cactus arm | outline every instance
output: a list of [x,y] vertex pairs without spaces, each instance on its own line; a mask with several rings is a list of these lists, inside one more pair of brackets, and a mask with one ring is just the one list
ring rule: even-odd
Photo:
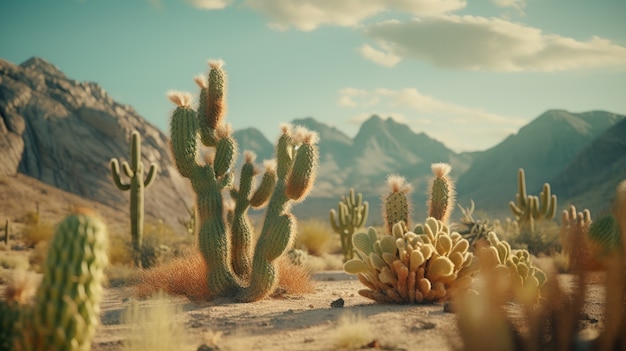
[[156,173],[158,169],[158,165],[155,163],[151,163],[149,168],[148,173],[144,182],[144,187],[146,187],[150,186],[153,182],[155,178]]
[[111,159],[110,163],[111,173],[115,184],[118,189],[125,191],[130,189],[130,183],[125,185],[122,181],[121,182],[119,161],[116,159]]
[[123,162],[122,163],[122,169],[124,173],[127,177],[132,178],[135,176],[135,173],[128,163],[125,161]]
[[251,159],[247,159],[242,168],[240,178],[240,185],[238,190],[233,198],[236,202],[231,228],[231,252],[230,257],[233,270],[236,275],[245,280],[249,277],[251,266],[251,253],[252,227],[248,218],[247,211],[250,205],[249,198],[254,181],[255,169]]

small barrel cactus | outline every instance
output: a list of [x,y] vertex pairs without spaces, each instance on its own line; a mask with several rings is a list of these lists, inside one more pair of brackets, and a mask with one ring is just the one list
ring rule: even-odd
[[478,270],[478,263],[469,251],[469,242],[455,232],[450,233],[449,227],[439,220],[429,217],[424,225],[418,224],[413,231],[408,231],[404,222],[397,222],[392,229],[392,235],[384,235],[379,239],[376,230],[370,227],[367,232],[356,233],[353,237],[353,244],[358,257],[345,263],[344,268],[347,273],[358,274],[359,280],[370,289],[359,290],[361,295],[379,302],[392,303],[424,303],[441,302],[451,299],[454,295],[469,290],[473,279],[471,274]]

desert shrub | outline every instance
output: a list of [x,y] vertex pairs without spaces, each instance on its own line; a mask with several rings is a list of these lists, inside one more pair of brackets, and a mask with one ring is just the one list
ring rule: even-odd
[[337,236],[333,231],[329,224],[319,220],[311,219],[298,222],[298,231],[295,240],[294,247],[308,252],[313,255],[320,256],[325,253],[340,251],[340,244]]
[[[539,221],[535,223],[535,229],[534,231],[522,229],[516,232],[510,237],[507,240],[513,249],[525,249],[534,255],[544,254],[551,255],[557,252],[561,251],[560,232],[560,227],[555,222],[549,221]],[[502,236],[506,238],[503,234]]]
[[27,270],[29,267],[29,262],[27,257],[23,256],[14,255],[4,252],[0,252],[0,267],[4,269],[10,269]]
[[47,242],[51,240],[54,234],[55,229],[53,224],[46,221],[39,221],[32,223],[28,223],[25,228],[22,235],[22,239],[25,245],[31,248],[35,247],[38,243],[43,242]]
[[332,335],[333,347],[340,349],[358,349],[362,348],[373,340],[373,333],[374,331],[372,327],[365,318],[358,314],[346,313],[340,316]]
[[[171,261],[174,257],[179,257],[190,251],[193,246],[194,237],[175,232],[172,228],[161,222],[156,223],[145,223],[141,257],[143,267],[148,268]],[[113,233],[110,238],[111,244],[109,250],[109,259],[112,265],[132,265],[133,261],[131,237],[130,233]]]
[[107,279],[108,286],[113,287],[118,287],[123,286],[134,283],[137,279],[138,274],[137,270],[132,267],[128,265],[124,265],[118,264],[114,265],[110,264],[105,268],[104,272]]
[[131,326],[129,336],[122,342],[122,351],[166,351],[184,349],[190,342],[188,334],[181,321],[176,322],[176,316],[182,312],[181,307],[172,303],[166,295],[162,294],[157,294],[151,298],[148,306],[139,306],[138,301],[133,301],[130,306],[124,313],[122,318],[124,323]]
[[19,221],[27,225],[33,225],[39,223],[40,217],[38,212],[32,211],[28,211]]
[[317,256],[309,255],[303,265],[312,273],[323,271],[334,270],[341,270],[343,267],[343,257],[339,255],[323,254],[321,256]]
[[28,257],[32,270],[39,273],[43,272],[43,264],[45,263],[49,249],[49,241],[40,241],[35,245],[33,250]]

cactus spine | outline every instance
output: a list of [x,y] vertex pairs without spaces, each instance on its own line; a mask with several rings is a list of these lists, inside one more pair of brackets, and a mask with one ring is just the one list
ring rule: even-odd
[[[252,154],[247,153],[240,180],[239,188],[230,192],[236,206],[227,216],[225,203],[220,190],[233,188],[234,175],[232,170],[237,152],[237,144],[231,134],[231,127],[223,121],[226,108],[226,75],[220,61],[209,61],[210,69],[208,79],[199,76],[195,80],[200,87],[200,102],[197,112],[190,108],[191,98],[189,94],[173,92],[169,94],[169,99],[177,105],[171,120],[171,147],[176,166],[181,175],[189,179],[196,194],[196,200],[199,248],[208,267],[207,283],[213,296],[230,296],[234,294],[238,300],[247,302],[261,299],[273,292],[278,278],[275,260],[285,252],[293,238],[295,219],[290,212],[290,204],[303,200],[313,185],[318,158],[317,135],[301,127],[293,131],[290,126],[284,126],[276,148],[276,167],[268,167],[258,188],[252,192],[255,173]],[[261,206],[270,198],[261,233],[253,250],[251,237],[253,230],[246,213],[249,206]],[[202,166],[195,161],[198,150],[196,136],[199,132],[202,144],[211,148],[213,152]],[[228,216],[231,226],[226,222]]]
[[520,168],[518,172],[518,192],[516,195],[516,202],[511,201],[509,204],[511,211],[516,218],[521,228],[527,228],[534,233],[535,225],[535,221],[540,220],[551,220],[556,216],[557,199],[556,195],[551,195],[550,186],[548,182],[543,185],[543,190],[539,196],[528,196],[526,190],[526,186],[524,170]]
[[104,268],[108,261],[106,254],[107,242],[106,228],[102,221],[86,212],[70,215],[61,222],[51,243],[44,270],[42,282],[37,292],[35,306],[23,309],[16,329],[22,332],[17,341],[18,350],[89,350],[94,333],[99,320],[99,305],[103,294]]
[[342,196],[341,200],[338,204],[338,211],[330,209],[330,222],[333,230],[339,234],[341,242],[344,258],[344,262],[354,258],[354,253],[352,243],[352,237],[356,229],[363,227],[368,218],[369,205],[367,201],[363,202],[361,193],[355,196],[355,190],[351,188],[348,196]]
[[120,164],[117,159],[112,159],[110,162],[111,171],[114,182],[118,189],[125,191],[130,189],[130,210],[131,226],[132,244],[134,255],[134,262],[137,267],[142,267],[141,254],[141,249],[143,236],[144,214],[144,188],[149,186],[154,181],[157,169],[156,163],[151,163],[148,172],[146,179],[144,181],[144,167],[141,158],[141,138],[139,132],[133,131],[131,138],[131,160],[130,164],[124,161],[121,165],[124,173],[130,180],[128,184],[124,184],[121,179]]
[[447,224],[447,222],[454,206],[454,186],[448,175],[451,170],[451,165],[444,163],[436,163],[431,165],[432,172],[435,176],[432,181],[431,194],[428,204],[428,216],[433,217]]

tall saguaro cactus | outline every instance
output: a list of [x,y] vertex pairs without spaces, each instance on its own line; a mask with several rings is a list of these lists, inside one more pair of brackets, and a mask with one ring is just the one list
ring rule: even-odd
[[516,195],[516,202],[511,201],[509,204],[511,210],[521,227],[529,228],[531,232],[534,232],[534,225],[536,220],[550,220],[555,217],[557,205],[557,199],[556,195],[551,195],[551,192],[549,183],[545,183],[542,191],[539,196],[528,196],[526,190],[525,174],[523,169],[519,169],[518,174],[518,192]]
[[338,204],[338,211],[330,209],[330,222],[333,230],[339,234],[341,242],[344,258],[344,262],[352,259],[354,255],[352,243],[352,237],[356,230],[364,225],[367,220],[369,208],[368,202],[362,200],[362,194],[355,195],[355,190],[351,188],[348,196],[342,196],[341,200]]
[[[232,222],[228,225],[222,190],[233,188],[234,175],[232,170],[237,152],[237,144],[232,135],[230,126],[223,121],[225,114],[226,77],[221,61],[209,61],[210,68],[208,79],[199,76],[195,81],[201,87],[199,108],[196,112],[190,107],[191,95],[172,91],[168,98],[177,105],[171,121],[171,147],[176,166],[181,175],[189,179],[196,195],[198,246],[207,265],[207,283],[213,296],[234,296],[244,302],[259,300],[272,293],[278,280],[278,273],[275,260],[287,250],[294,237],[295,219],[290,212],[290,203],[302,201],[310,191],[314,182],[318,158],[317,135],[301,127],[295,128],[285,125],[276,147],[276,167],[267,167],[260,185],[254,190],[253,184],[255,172],[253,155],[248,153],[241,174],[239,187],[230,193],[236,204],[230,218]],[[269,199],[262,230],[253,249],[252,237],[253,229],[246,215],[247,207],[263,205]],[[199,147],[197,139],[198,133],[202,143],[213,151],[202,165],[196,161]]]
[[147,176],[144,181],[144,166],[141,160],[141,138],[139,132],[133,131],[131,138],[131,148],[130,146],[131,157],[130,164],[125,161],[121,164],[124,174],[130,179],[128,184],[123,183],[121,179],[120,164],[117,159],[112,159],[110,162],[111,171],[114,182],[118,189],[125,191],[130,190],[130,212],[131,226],[132,244],[134,255],[134,262],[137,267],[142,267],[141,256],[141,249],[143,236],[144,214],[144,188],[152,184],[155,178],[156,172],[158,167],[156,163],[151,163],[148,172]]

